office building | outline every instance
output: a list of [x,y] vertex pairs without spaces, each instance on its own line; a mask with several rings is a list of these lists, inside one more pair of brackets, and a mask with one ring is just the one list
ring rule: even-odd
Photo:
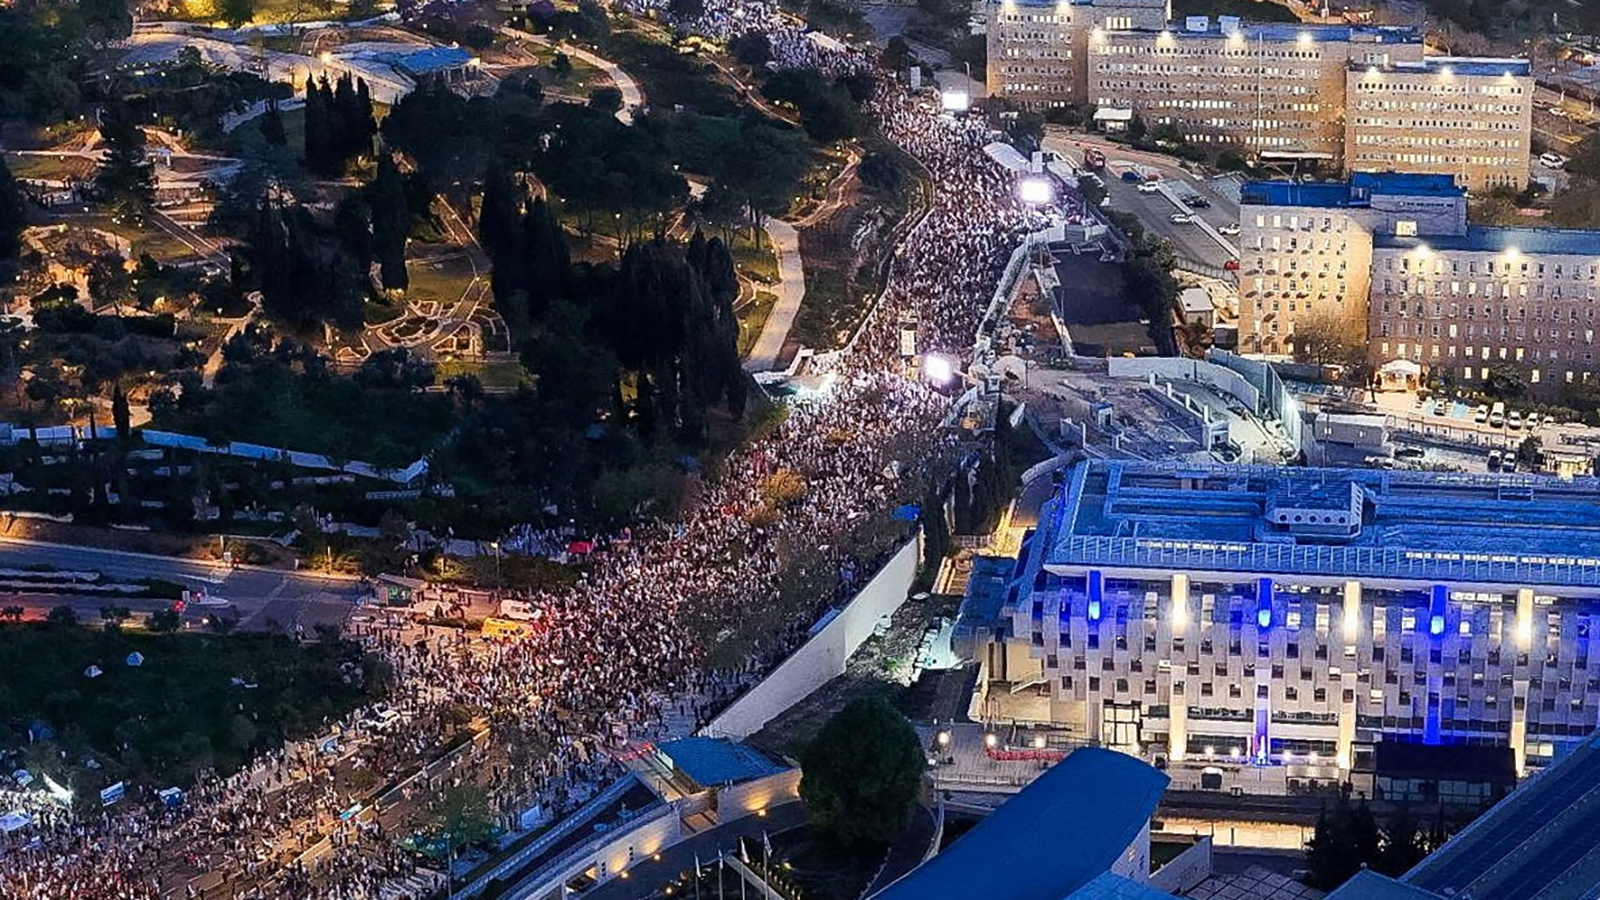
[[1527,185],[1530,169],[1533,77],[1527,60],[1430,57],[1423,61],[1349,66],[1347,73],[1343,156],[1348,169],[1355,172],[1396,171],[1447,174],[1470,191],[1484,192],[1502,186],[1520,191]]
[[1592,380],[1595,370],[1596,296],[1600,283],[1600,231],[1471,226],[1454,233],[1374,234],[1368,343],[1374,360],[1407,359],[1423,365],[1431,375],[1460,384],[1480,384],[1495,366],[1514,366],[1525,374],[1532,397],[1558,398],[1563,386]]
[[1370,66],[1423,60],[1423,41],[1417,29],[1388,27],[1246,24],[1231,18],[1192,17],[1181,27],[1094,32],[1089,38],[1088,101],[1098,108],[1135,110],[1152,130],[1170,125],[1191,142],[1202,145],[1232,145],[1273,158],[1321,160],[1335,166],[1343,155],[1346,73],[1351,64]]
[[1510,747],[1516,770],[1549,764],[1562,749],[1586,738],[1600,720],[1600,659],[1591,654],[1591,634],[1600,621],[1600,481],[1350,469],[1309,469],[1093,460],[1072,466],[1026,541],[987,642],[974,648],[982,670],[972,715],[994,723],[1038,724],[1155,762],[1232,772],[1258,789],[1328,786],[1376,769],[1375,746],[1385,741]]
[[1459,233],[1467,227],[1465,193],[1446,176],[1385,175],[1356,174],[1347,182],[1330,183],[1252,182],[1243,186],[1240,205],[1239,346],[1244,353],[1288,356],[1296,351],[1296,327],[1312,323],[1322,340],[1332,331],[1351,343],[1364,342],[1375,233]]
[[990,96],[1002,96],[1034,108],[1082,105],[1087,101],[1089,35],[1097,31],[1137,28],[1162,28],[1170,14],[1169,0],[993,0],[987,5],[986,26],[987,60],[986,84]]

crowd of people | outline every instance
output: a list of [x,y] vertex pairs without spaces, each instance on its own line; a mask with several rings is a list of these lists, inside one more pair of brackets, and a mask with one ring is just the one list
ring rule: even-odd
[[[366,709],[328,727],[329,737],[278,750],[228,778],[203,778],[176,808],[136,799],[80,820],[47,803],[37,806],[34,826],[0,840],[0,900],[152,900],[164,896],[405,900],[434,889],[394,847],[398,823],[430,820],[452,789],[480,790],[498,813],[538,807],[548,816],[570,809],[618,774],[617,750],[703,724],[716,701],[768,670],[802,640],[816,616],[895,545],[890,510],[921,501],[951,470],[961,447],[942,423],[950,412],[950,388],[905,375],[899,339],[902,322],[916,321],[921,347],[959,357],[970,351],[981,314],[1023,221],[1006,173],[981,152],[993,135],[980,120],[954,119],[884,75],[868,108],[883,132],[915,158],[934,187],[931,202],[896,250],[887,287],[847,349],[831,358],[819,388],[794,401],[777,429],[734,453],[681,521],[640,525],[598,557],[575,587],[533,594],[530,635],[519,641],[487,646],[456,632],[429,630],[420,641],[379,636],[372,647],[388,659],[394,686],[382,717]],[[812,39],[771,4],[711,0],[688,27],[721,39],[764,28],[779,66],[816,67],[836,74],[872,64],[867,55]],[[570,534],[529,531],[512,542],[519,549],[556,553]],[[772,497],[771,480],[780,471],[804,484],[799,496]],[[872,527],[887,540],[861,539]]]

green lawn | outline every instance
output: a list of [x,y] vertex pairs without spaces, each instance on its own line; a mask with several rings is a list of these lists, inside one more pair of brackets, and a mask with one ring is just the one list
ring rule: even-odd
[[459,300],[473,276],[470,260],[464,254],[435,261],[413,260],[408,265],[409,285],[405,297],[412,302],[434,301],[444,305],[452,304]]
[[777,295],[769,291],[757,290],[753,300],[737,311],[740,329],[737,343],[740,359],[747,357],[752,350],[776,304]]
[[[338,717],[370,697],[367,689],[346,683],[339,666],[349,661],[366,670],[368,686],[375,696],[382,681],[378,660],[366,658],[358,645],[344,643],[300,645],[285,637],[256,634],[219,635],[200,633],[154,634],[141,631],[105,632],[95,624],[73,627],[30,624],[0,626],[0,746],[22,747],[35,774],[50,774],[88,798],[105,785],[124,779],[159,788],[174,784],[187,786],[197,770],[212,765],[225,774],[241,766],[254,751],[319,732],[324,717]],[[55,732],[54,742],[29,744],[26,726],[40,720]],[[145,657],[141,666],[129,667],[125,659],[136,651]],[[79,766],[90,755],[102,768],[93,770]],[[92,664],[104,672],[92,680],[83,673]],[[252,688],[231,683],[235,677]]]
[[519,362],[514,360],[492,361],[442,360],[436,365],[436,383],[442,383],[453,377],[470,374],[476,376],[485,388],[491,390],[514,390],[519,387],[532,384],[532,378]]
[[760,245],[757,247],[753,231],[740,229],[735,232],[730,249],[740,272],[758,282],[765,284],[776,284],[778,280],[779,265],[776,253],[769,238],[764,232],[760,234]]
[[305,118],[303,107],[280,112],[286,138],[285,145],[274,146],[267,143],[261,131],[261,116],[245,121],[227,134],[224,148],[228,153],[245,159],[258,160],[276,164],[295,164],[304,150]]

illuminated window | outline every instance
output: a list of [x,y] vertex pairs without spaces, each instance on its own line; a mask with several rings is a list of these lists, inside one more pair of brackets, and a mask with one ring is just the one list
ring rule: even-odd
[[1405,237],[1413,237],[1417,235],[1417,223],[1413,220],[1398,220],[1395,224],[1395,232],[1396,236]]

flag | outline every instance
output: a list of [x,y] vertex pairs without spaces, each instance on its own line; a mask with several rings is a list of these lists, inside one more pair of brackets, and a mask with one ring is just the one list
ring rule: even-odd
[[695,876],[697,880],[701,879],[703,877],[702,872],[701,865],[697,852],[694,856],[695,864]]
[[772,846],[767,832],[763,829],[762,838],[764,852],[769,861],[772,854]]
[[742,861],[747,864],[750,862],[748,850],[744,842],[744,839],[741,835],[738,839],[740,855]]

